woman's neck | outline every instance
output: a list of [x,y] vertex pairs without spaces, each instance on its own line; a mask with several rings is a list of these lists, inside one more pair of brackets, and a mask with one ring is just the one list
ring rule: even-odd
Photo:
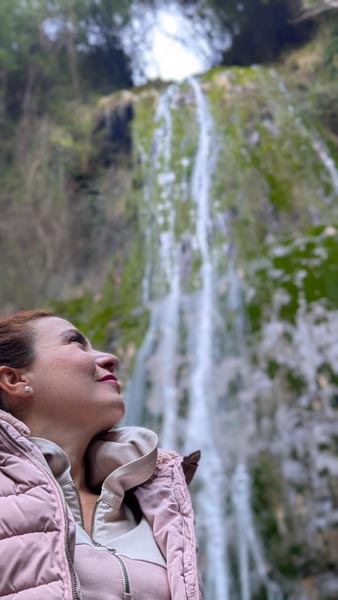
[[31,431],[31,435],[49,440],[60,446],[67,456],[71,466],[71,476],[76,486],[79,491],[85,491],[89,489],[86,480],[86,472],[85,455],[89,444],[95,435],[91,432],[87,432],[74,426],[70,428],[65,428],[63,423],[61,428],[54,424],[52,431],[48,425],[40,426],[38,422],[27,423]]

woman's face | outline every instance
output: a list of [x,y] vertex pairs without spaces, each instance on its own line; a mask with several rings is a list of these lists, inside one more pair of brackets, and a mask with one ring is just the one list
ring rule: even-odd
[[62,424],[96,429],[97,433],[109,428],[122,419],[124,412],[124,405],[120,392],[120,385],[114,373],[118,360],[114,355],[94,350],[87,339],[70,323],[60,317],[44,317],[32,324],[36,332],[35,352],[36,356],[32,365],[27,371],[30,385],[33,389],[32,398],[32,412],[40,419],[48,419],[49,423]]

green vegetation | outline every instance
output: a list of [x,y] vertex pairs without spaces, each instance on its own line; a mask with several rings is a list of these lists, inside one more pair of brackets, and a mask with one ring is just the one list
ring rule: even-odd
[[[283,320],[294,322],[301,302],[305,301],[307,305],[319,300],[323,301],[327,309],[338,309],[338,290],[335,276],[338,251],[338,237],[335,228],[321,226],[311,229],[307,235],[294,239],[281,241],[279,246],[264,246],[261,255],[263,266],[252,271],[250,276],[256,291],[255,295],[248,307],[249,315],[253,330],[258,330],[260,321],[266,317],[271,306],[273,293],[278,289],[285,291],[285,300],[280,306],[276,316]],[[270,286],[272,277],[275,283],[274,289]]]
[[303,544],[297,541],[297,525],[290,520],[290,516],[285,511],[285,502],[283,486],[283,479],[277,457],[265,452],[257,456],[251,470],[252,480],[252,504],[258,526],[262,537],[265,541],[265,548],[271,562],[278,572],[280,577],[288,579],[299,578],[301,574],[305,576],[313,571],[313,565]]

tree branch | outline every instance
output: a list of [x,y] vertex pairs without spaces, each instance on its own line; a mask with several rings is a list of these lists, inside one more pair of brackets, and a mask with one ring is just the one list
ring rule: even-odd
[[295,23],[303,21],[307,19],[315,17],[326,12],[334,10],[338,10],[338,0],[319,0],[312,6],[308,6],[307,0],[303,0],[301,3],[301,7],[295,12],[295,16],[291,21]]

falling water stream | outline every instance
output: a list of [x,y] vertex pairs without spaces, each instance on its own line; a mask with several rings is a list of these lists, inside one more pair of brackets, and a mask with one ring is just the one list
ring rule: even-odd
[[[225,327],[219,346],[223,346],[231,364],[234,353],[238,358],[237,363],[228,369],[231,377],[243,377],[243,372],[238,372],[238,365],[244,354],[244,316],[240,280],[232,259],[234,251],[228,224],[224,229],[221,250],[213,244],[212,225],[216,203],[212,191],[213,170],[217,159],[215,124],[205,95],[199,82],[192,78],[186,84],[185,95],[194,107],[196,136],[193,157],[180,156],[180,164],[184,167],[179,178],[173,166],[175,158],[172,153],[174,131],[172,114],[179,110],[182,94],[176,85],[170,86],[161,94],[154,119],[155,125],[150,151],[145,148],[140,149],[145,175],[143,212],[146,232],[146,260],[143,283],[143,301],[150,314],[148,329],[136,356],[133,376],[129,387],[126,422],[142,423],[145,407],[159,417],[160,445],[188,453],[200,448],[202,457],[195,479],[194,501],[206,600],[251,600],[253,591],[251,582],[253,577],[263,585],[269,600],[281,600],[280,588],[269,579],[267,563],[262,544],[256,531],[250,501],[250,476],[246,464],[248,454],[245,409],[238,400],[234,418],[239,435],[224,432],[227,438],[220,440],[215,423],[219,409],[219,396],[215,348],[217,344],[215,322],[221,319],[218,281],[222,274],[220,265],[227,261],[227,300],[222,309],[226,316],[232,314],[232,326]],[[192,287],[186,280],[184,268],[188,246],[191,259],[199,265]],[[185,202],[189,204],[190,230],[179,232],[179,218],[176,213]],[[237,547],[237,575],[235,580],[229,566],[230,536]],[[191,165],[188,189],[186,167]],[[219,415],[221,421],[226,412],[224,407]]]
[[206,551],[208,564],[212,565],[206,586],[210,597],[229,599],[229,581],[227,569],[227,535],[225,529],[225,514],[223,484],[224,477],[221,459],[215,447],[211,422],[211,414],[213,407],[212,357],[213,353],[213,319],[215,312],[215,293],[214,286],[215,280],[208,238],[208,232],[210,228],[210,204],[211,154],[213,138],[213,121],[205,98],[196,80],[192,79],[190,83],[193,89],[195,98],[198,129],[198,144],[192,176],[191,195],[196,208],[196,237],[201,259],[201,267],[200,271],[201,285],[197,306],[196,323],[193,336],[193,350],[190,360],[191,369],[190,376],[189,403],[187,419],[187,427],[186,450],[201,447],[203,457],[199,473],[201,485],[198,501],[202,521],[205,525],[206,538]]

